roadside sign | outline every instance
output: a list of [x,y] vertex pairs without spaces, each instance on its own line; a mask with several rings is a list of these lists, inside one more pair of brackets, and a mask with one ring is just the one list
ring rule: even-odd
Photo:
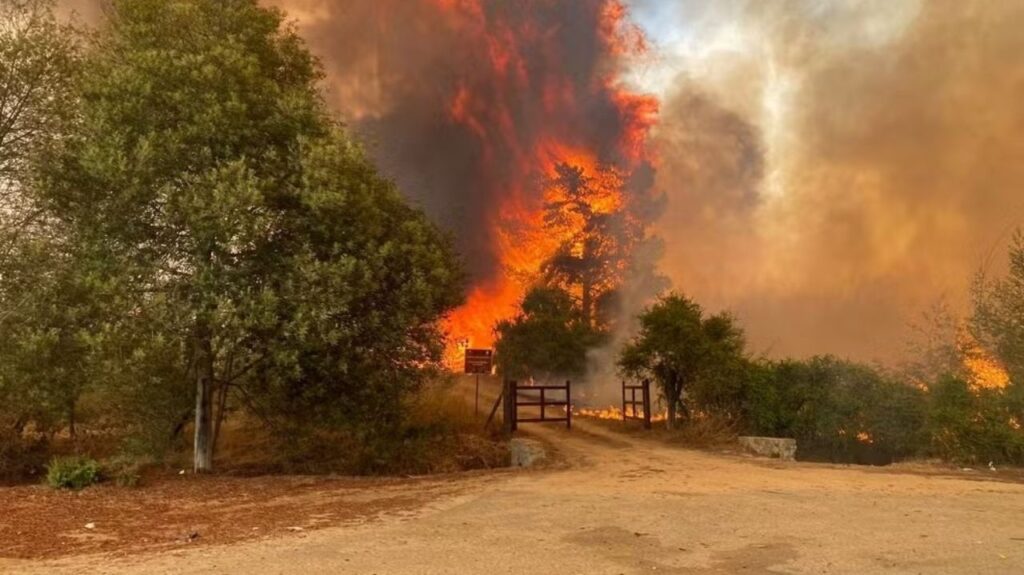
[[466,349],[465,354],[464,374],[490,374],[492,370],[493,358],[493,350],[489,349]]

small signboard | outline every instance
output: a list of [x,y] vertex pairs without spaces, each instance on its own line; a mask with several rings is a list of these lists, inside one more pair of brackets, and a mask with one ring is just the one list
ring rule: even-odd
[[493,358],[493,350],[489,349],[466,349],[465,354],[465,361],[464,372],[467,374],[490,374],[492,370]]

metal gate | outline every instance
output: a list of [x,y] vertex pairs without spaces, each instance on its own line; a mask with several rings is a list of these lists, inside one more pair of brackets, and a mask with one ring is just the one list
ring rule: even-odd
[[[538,423],[565,422],[567,429],[571,429],[572,421],[571,388],[571,382],[567,380],[564,385],[542,385],[520,386],[516,380],[506,380],[504,384],[502,396],[498,401],[504,401],[504,423],[506,431],[510,433],[518,429],[518,423]],[[533,416],[524,417],[520,415],[520,407],[533,408],[539,408],[539,413]],[[549,407],[564,408],[564,413],[552,416],[547,413]],[[549,396],[552,392],[557,396],[553,399]]]
[[[643,421],[643,425],[645,429],[651,429],[651,414],[650,381],[645,379],[639,385],[629,384],[625,381],[622,382],[622,413],[624,421],[633,420]],[[640,401],[636,398],[638,390],[641,395]]]

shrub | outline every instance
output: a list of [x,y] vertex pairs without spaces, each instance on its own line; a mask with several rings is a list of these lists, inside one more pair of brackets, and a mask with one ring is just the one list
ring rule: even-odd
[[152,461],[146,457],[141,458],[128,454],[120,454],[107,461],[103,467],[105,476],[113,479],[118,486],[125,487],[137,487],[141,479],[141,470]]
[[100,465],[95,459],[77,456],[70,457],[54,457],[49,464],[46,480],[49,485],[56,489],[81,489],[97,483],[100,477]]
[[1012,387],[1006,390],[992,389],[972,389],[967,382],[952,376],[946,376],[930,387],[927,404],[927,429],[931,454],[955,462],[983,464],[990,462],[1003,463],[1024,463],[1024,434],[1017,419],[1016,389]]
[[921,390],[888,376],[870,366],[831,357],[817,357],[807,361],[787,361],[761,364],[750,370],[744,395],[744,418],[748,429],[755,433],[797,439],[802,458],[861,463],[888,463],[917,453],[924,443],[925,407]]
[[304,427],[292,427],[275,434],[277,438],[287,438],[286,442],[278,441],[273,451],[279,456],[277,467],[283,471],[295,473],[313,473],[336,472],[360,475],[377,475],[386,474],[413,475],[505,466],[509,463],[507,445],[483,431],[483,421],[473,413],[473,408],[460,393],[453,380],[441,380],[432,382],[404,399],[402,412],[406,415],[395,426],[355,427],[333,430]]

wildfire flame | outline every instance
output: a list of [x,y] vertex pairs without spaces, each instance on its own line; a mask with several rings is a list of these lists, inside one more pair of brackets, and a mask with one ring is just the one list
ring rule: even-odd
[[[554,177],[556,166],[566,162],[595,180],[593,197],[588,200],[593,210],[613,211],[625,204],[625,176],[651,159],[645,145],[659,107],[655,98],[633,93],[616,79],[617,62],[646,51],[646,42],[640,29],[629,24],[626,7],[617,0],[588,0],[573,4],[573,10],[592,11],[597,42],[593,77],[582,82],[562,62],[567,56],[566,30],[546,28],[528,18],[497,22],[482,5],[483,0],[433,0],[433,4],[468,38],[467,45],[487,46],[481,58],[484,80],[479,69],[473,82],[457,82],[448,102],[447,118],[473,136],[481,149],[482,172],[496,202],[487,222],[497,245],[491,246],[499,271],[490,277],[476,278],[468,291],[466,303],[451,315],[446,326],[451,342],[469,340],[469,347],[492,347],[496,322],[513,316],[529,285],[536,281],[544,265],[566,241],[579,232],[580,223],[554,230],[545,226],[544,213],[552,193],[542,183]],[[613,118],[589,117],[586,106],[593,101],[605,102],[604,114]],[[517,129],[517,119],[527,115],[541,130],[527,133]],[[554,6],[555,0],[534,0],[538,7]],[[592,128],[603,122],[613,127],[602,132]],[[449,358],[458,357],[458,350],[450,346]],[[528,100],[516,95],[537,94]]]
[[1008,386],[1010,382],[1009,374],[999,360],[980,344],[967,329],[958,329],[957,346],[963,366],[970,384],[976,389],[1002,389]]
[[[588,417],[605,420],[615,420],[619,421],[623,420],[623,410],[613,405],[603,409],[587,408],[579,408],[573,413],[577,416]],[[652,422],[664,422],[667,418],[667,411],[662,413],[652,414],[651,419]],[[637,410],[636,417],[643,417],[643,410]],[[632,409],[628,412],[633,415]]]

